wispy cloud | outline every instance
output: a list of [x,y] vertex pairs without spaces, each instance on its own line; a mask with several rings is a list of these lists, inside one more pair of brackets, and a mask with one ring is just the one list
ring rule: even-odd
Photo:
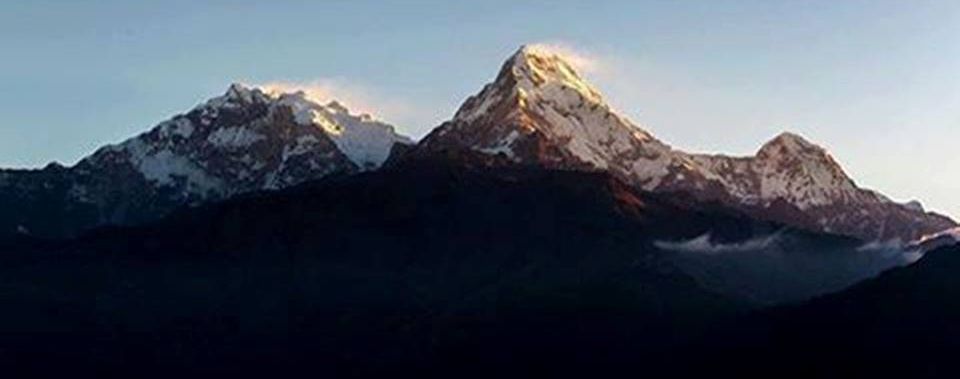
[[756,251],[766,249],[776,244],[780,237],[781,233],[776,233],[765,236],[760,236],[740,242],[732,243],[724,243],[714,242],[710,234],[708,233],[692,239],[683,241],[657,241],[653,244],[659,248],[665,250],[709,254],[718,254]]
[[386,122],[397,125],[403,131],[409,131],[411,127],[417,127],[416,123],[423,122],[425,112],[412,102],[389,95],[373,87],[355,83],[347,80],[334,78],[320,78],[306,81],[272,81],[254,84],[268,92],[286,93],[302,91],[311,99],[317,102],[325,104],[334,101],[341,103],[354,113],[368,114]]
[[[250,84],[270,92],[285,93],[303,91],[310,98],[320,103],[327,103],[334,100],[344,105],[353,113],[365,113],[396,126],[400,132],[415,138],[421,137],[450,116],[438,111],[435,104],[431,105],[415,99],[403,98],[376,86],[342,78],[321,77],[308,80],[276,80]],[[598,77],[608,72],[613,72],[613,60],[567,42],[559,41],[542,41],[527,45],[564,57],[580,73],[590,78]]]
[[607,65],[606,59],[597,54],[569,43],[560,41],[545,41],[529,44],[528,47],[542,50],[562,57],[578,71],[583,74],[596,74],[602,72]]
[[[743,241],[726,243],[714,241],[709,233],[688,240],[674,241],[655,241],[654,245],[658,248],[666,251],[712,255],[761,253],[767,251],[792,251],[792,244],[786,243],[788,238],[782,230],[768,235],[757,236]],[[881,241],[865,243],[854,248],[839,248],[838,253],[851,254],[866,254],[874,258],[892,262],[898,265],[913,263],[920,259],[926,251],[922,246],[914,245],[907,245],[895,240],[882,242]]]

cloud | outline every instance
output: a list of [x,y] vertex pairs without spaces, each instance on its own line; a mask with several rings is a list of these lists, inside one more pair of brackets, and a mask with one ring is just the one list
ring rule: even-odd
[[414,104],[398,97],[388,95],[377,89],[371,87],[350,82],[342,79],[328,78],[321,78],[305,81],[271,81],[254,85],[270,93],[288,93],[302,91],[312,100],[322,104],[337,101],[346,107],[353,113],[368,114],[376,118],[395,125],[404,132],[409,132],[411,127],[419,127],[418,123],[423,122],[425,112]]
[[583,74],[596,74],[601,72],[608,65],[605,59],[598,55],[580,48],[575,47],[569,43],[553,41],[539,42],[528,45],[528,48],[532,48],[560,56],[573,66],[579,72]]
[[762,250],[768,248],[777,243],[781,234],[777,233],[765,236],[761,236],[736,243],[716,243],[712,241],[712,236],[708,233],[698,237],[684,241],[657,241],[653,244],[660,249],[674,251],[699,253],[711,255],[729,253],[746,252]]
[[[741,253],[761,253],[767,251],[793,251],[794,247],[787,241],[783,231],[767,235],[754,237],[740,242],[727,243],[715,242],[709,233],[687,240],[675,241],[655,241],[654,245],[661,250],[684,253],[693,253],[707,255],[719,255]],[[894,262],[898,265],[914,263],[920,259],[926,251],[922,246],[915,246],[905,245],[897,241],[889,241],[885,242],[868,242],[854,248],[842,248],[835,253],[854,254],[865,254],[873,258]]]

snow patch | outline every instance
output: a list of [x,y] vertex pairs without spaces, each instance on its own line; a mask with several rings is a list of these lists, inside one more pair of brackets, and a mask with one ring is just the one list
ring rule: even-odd
[[259,141],[265,140],[267,138],[261,134],[246,127],[227,127],[216,130],[208,135],[207,142],[219,148],[245,148],[250,146]]
[[514,130],[507,135],[507,137],[500,141],[495,145],[491,147],[476,149],[479,151],[486,154],[494,155],[498,155],[502,154],[511,159],[516,160],[517,157],[512,148],[513,143],[519,138],[520,134],[518,131]]
[[192,162],[189,158],[178,155],[166,148],[156,150],[152,149],[140,139],[133,139],[118,147],[127,153],[131,163],[145,179],[161,186],[171,186],[176,184],[178,178],[183,179],[185,183],[187,192],[200,195],[205,195],[220,188],[222,184],[219,180],[208,175],[203,169]]
[[160,125],[160,136],[170,138],[168,137],[177,136],[184,139],[190,138],[195,130],[193,123],[185,117],[177,117],[172,120],[166,122]]
[[297,138],[294,144],[285,146],[282,155],[281,162],[286,162],[291,157],[304,154],[310,152],[313,146],[317,144],[319,140],[316,136],[310,135],[305,135]]

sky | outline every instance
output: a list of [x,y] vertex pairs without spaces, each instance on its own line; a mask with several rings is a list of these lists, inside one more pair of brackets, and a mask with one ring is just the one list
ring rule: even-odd
[[660,1],[387,1],[83,1],[0,1],[0,167],[40,167],[53,160],[70,165],[103,144],[119,142],[225,91],[231,82],[310,88],[396,125],[401,132],[418,138],[453,114],[462,101],[494,77],[503,61],[523,44],[542,43],[560,46],[584,61],[584,74],[615,108],[669,144],[690,151],[748,155],[781,131],[792,131],[828,148],[859,185],[879,191],[899,201],[918,199],[929,208],[960,218],[960,172],[960,159],[960,3],[954,0]]

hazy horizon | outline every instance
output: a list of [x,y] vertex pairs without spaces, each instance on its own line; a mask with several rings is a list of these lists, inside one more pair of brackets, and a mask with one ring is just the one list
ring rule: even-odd
[[941,172],[960,163],[952,142],[960,139],[960,12],[960,3],[944,1],[848,1],[727,1],[705,2],[613,1],[600,4],[486,2],[465,7],[438,1],[392,3],[367,1],[308,3],[209,2],[204,4],[182,1],[144,4],[110,1],[68,3],[41,1],[0,5],[0,42],[11,59],[0,62],[7,89],[0,93],[0,167],[40,167],[53,160],[69,165],[104,144],[120,142],[223,92],[231,82],[309,87],[396,125],[399,131],[417,139],[452,115],[459,105],[494,77],[503,61],[522,44],[545,43],[561,46],[582,61],[583,73],[615,108],[665,142],[688,151],[748,155],[782,131],[793,131],[828,149],[859,185],[879,191],[899,201],[916,199],[931,209],[960,218],[960,205],[952,193],[960,187],[960,177]]

